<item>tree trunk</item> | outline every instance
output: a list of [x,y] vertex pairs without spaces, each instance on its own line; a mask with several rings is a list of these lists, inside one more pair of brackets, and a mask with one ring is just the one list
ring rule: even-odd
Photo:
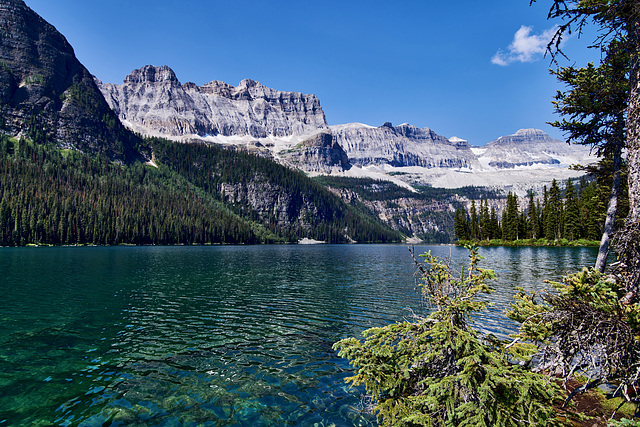
[[614,156],[613,168],[614,172],[613,179],[608,207],[606,215],[606,219],[598,255],[595,266],[595,269],[603,273],[604,273],[609,252],[611,236],[612,236],[617,210],[617,204],[621,178],[621,174],[620,170],[621,166],[621,144],[618,144]]
[[[633,47],[630,81],[630,97],[628,109],[627,124],[627,141],[629,176],[628,175],[630,207],[629,219],[637,223],[640,219],[640,107],[640,23],[636,21],[632,23],[632,30],[630,35]],[[635,3],[633,16],[640,16],[640,4]]]
[[625,285],[629,296],[639,297],[640,285],[639,281],[640,275],[640,23],[636,18],[640,16],[640,2],[634,0],[631,5],[632,13],[627,22],[630,46],[632,50],[630,80],[630,95],[627,116],[627,151],[629,198],[630,208],[629,215],[626,220],[624,229],[619,233],[617,249],[623,265]]

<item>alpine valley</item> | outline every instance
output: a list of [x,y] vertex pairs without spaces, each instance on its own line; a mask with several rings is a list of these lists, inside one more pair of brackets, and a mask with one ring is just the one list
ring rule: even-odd
[[101,83],[78,61],[65,37],[19,0],[1,0],[0,5],[0,176],[0,245],[49,244],[176,244],[306,242],[398,242],[406,239],[451,242],[454,210],[473,199],[486,198],[499,202],[509,190],[523,196],[528,189],[538,190],[552,181],[578,177],[584,173],[570,169],[570,165],[595,162],[587,148],[559,142],[537,129],[525,129],[477,147],[458,137],[446,138],[427,128],[387,123],[377,127],[357,123],[329,126],[317,96],[271,89],[253,80],[243,80],[236,86],[215,80],[201,86],[181,82],[169,67],[144,66],[128,75],[122,84]]

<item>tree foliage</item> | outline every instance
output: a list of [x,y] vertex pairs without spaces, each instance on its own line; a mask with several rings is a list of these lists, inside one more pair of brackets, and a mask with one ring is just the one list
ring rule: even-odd
[[[381,218],[393,228],[408,236],[415,236],[424,242],[437,243],[450,243],[454,241],[455,214],[451,209],[461,207],[460,199],[473,199],[479,196],[495,200],[504,198],[499,191],[482,187],[464,187],[456,189],[449,189],[433,187],[426,185],[414,187],[417,191],[402,187],[392,182],[369,178],[358,178],[331,176],[317,176],[312,179],[316,182],[322,184],[341,196],[347,203],[362,212],[368,212]],[[482,207],[480,207],[478,215],[482,215]]]
[[[215,197],[239,215],[266,228],[271,232],[284,237],[286,241],[295,241],[304,237],[333,243],[364,242],[377,243],[396,242],[401,240],[401,234],[382,224],[378,219],[342,202],[339,197],[330,192],[322,185],[310,179],[302,173],[265,158],[248,153],[202,143],[178,144],[160,139],[153,139],[152,144],[156,160],[171,168],[194,185]],[[270,198],[274,203],[257,203],[261,208],[256,208],[256,199]]]
[[526,346],[516,345],[507,349],[493,337],[476,331],[471,324],[471,315],[486,309],[486,304],[478,296],[492,292],[486,281],[494,278],[493,272],[479,268],[477,249],[470,249],[470,265],[465,274],[464,268],[456,278],[450,266],[429,253],[422,255],[424,263],[416,262],[420,270],[422,294],[436,309],[427,316],[364,331],[364,342],[350,337],[335,344],[341,356],[348,358],[357,369],[356,374],[346,380],[354,385],[364,384],[371,402],[371,409],[376,412],[380,423],[389,426],[492,426],[551,425],[561,424],[555,417],[551,404],[558,390],[552,383],[545,383],[543,376],[511,362],[514,355],[526,353]]
[[[625,287],[636,299],[640,292],[640,253],[638,242],[640,238],[640,3],[636,0],[554,0],[549,13],[549,19],[558,18],[563,20],[549,46],[549,50],[553,56],[562,54],[561,45],[563,38],[575,31],[580,35],[584,26],[593,23],[599,29],[599,34],[595,41],[595,46],[601,49],[603,56],[621,53],[623,58],[627,54],[629,75],[629,94],[627,100],[626,125],[626,140],[629,198],[629,214],[624,226],[616,235],[616,251],[621,260],[620,266],[625,272]],[[606,100],[608,97],[598,97]]]
[[[595,241],[599,239],[602,233],[611,178],[610,174],[600,174],[590,181],[583,176],[575,186],[572,180],[568,180],[563,191],[558,182],[554,180],[549,190],[545,187],[541,199],[536,200],[536,194],[530,190],[525,201],[520,209],[517,195],[508,193],[506,205],[502,212],[501,221],[498,220],[494,205],[489,212],[487,199],[480,200],[481,209],[478,218],[479,230],[477,238],[472,232],[473,215],[468,214],[464,206],[458,209],[454,217],[454,229],[456,238],[461,241],[510,242],[521,240],[538,240],[540,244],[552,243],[558,241],[578,241],[582,240]],[[623,218],[627,211],[626,205],[622,203],[616,218]],[[627,186],[621,185],[622,198]]]
[[559,376],[566,382],[577,375],[587,376],[585,385],[569,396],[567,402],[576,394],[601,384],[613,385],[613,396],[621,396],[637,405],[639,397],[636,392],[640,386],[640,310],[637,305],[620,302],[625,292],[615,281],[596,270],[586,268],[582,271],[565,277],[562,283],[549,282],[556,291],[541,294],[527,293],[521,289],[515,297],[516,301],[507,315],[522,324],[516,338],[536,343],[539,347],[540,369]]
[[613,177],[607,211],[596,268],[600,271],[604,271],[608,255],[611,237],[614,231],[615,222],[620,195],[621,171],[623,167],[622,152],[626,142],[626,126],[625,115],[628,107],[630,58],[624,42],[614,40],[606,48],[606,54],[600,66],[596,67],[590,62],[586,68],[564,67],[552,73],[570,88],[566,93],[558,91],[554,103],[557,112],[565,118],[550,124],[563,130],[567,136],[567,142],[591,145],[596,153],[601,159],[597,167],[590,168],[591,173],[599,177],[610,172],[609,164],[613,165]]
[[592,62],[582,69],[574,66],[560,68],[552,72],[560,82],[565,83],[570,90],[557,92],[553,103],[557,114],[563,115],[563,120],[550,123],[565,133],[568,143],[575,143],[592,146],[599,157],[613,158],[616,151],[625,146],[625,120],[629,95],[629,54],[621,43],[614,43],[608,49],[602,63],[597,68]]

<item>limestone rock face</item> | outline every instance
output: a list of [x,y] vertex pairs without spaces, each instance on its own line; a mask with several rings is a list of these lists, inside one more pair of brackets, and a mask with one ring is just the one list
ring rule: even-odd
[[230,204],[237,204],[246,205],[259,220],[264,223],[270,223],[275,226],[287,229],[296,226],[302,229],[310,230],[311,226],[305,218],[321,217],[327,213],[320,211],[319,207],[310,199],[309,195],[299,192],[291,192],[281,186],[272,183],[264,176],[256,174],[253,178],[245,183],[227,183],[220,186],[219,191],[224,201]]
[[347,154],[352,164],[360,166],[377,165],[388,165],[396,167],[417,166],[428,168],[471,168],[477,164],[477,160],[470,148],[468,142],[457,138],[450,140],[437,134],[428,128],[418,128],[408,124],[404,124],[394,127],[388,122],[378,128],[357,123],[343,125],[331,126],[331,130],[335,138]]
[[[439,199],[403,197],[378,199],[359,196],[353,189],[328,187],[330,190],[348,204],[352,204],[356,200],[363,205],[391,228],[420,241],[424,240],[431,241],[438,240],[442,242],[448,242],[453,240],[453,214],[455,210],[454,201],[460,202],[456,196],[445,196]],[[371,185],[373,187],[377,185],[382,192],[386,188],[390,188],[390,183],[379,182]]]
[[128,161],[138,157],[137,148],[139,140],[121,125],[103,98],[91,75],[75,56],[73,49],[64,37],[51,25],[26,6],[22,0],[3,0],[0,4],[0,27],[2,31],[0,39],[0,108],[2,131],[13,136],[25,136],[35,140],[53,140],[63,147],[94,153],[102,153],[115,160]]
[[191,83],[181,84],[169,67],[146,66],[132,72],[121,85],[109,84],[100,84],[101,90],[109,104],[123,122],[132,129],[143,134],[171,137],[194,136],[249,136],[254,138],[285,137],[296,135],[310,135],[328,127],[317,96],[293,92],[278,91],[264,86],[253,80],[242,80],[237,87],[215,80],[202,86]]
[[486,144],[483,152],[479,153],[480,162],[488,166],[501,169],[539,165],[567,165],[583,161],[590,156],[589,148],[578,145],[571,145],[551,137],[539,129],[520,129],[515,134],[501,137]]
[[313,137],[300,143],[293,149],[281,155],[290,164],[306,172],[325,174],[329,174],[335,171],[340,172],[345,171],[351,168],[351,164],[347,155],[339,144],[335,140],[332,134],[328,130],[317,134]]

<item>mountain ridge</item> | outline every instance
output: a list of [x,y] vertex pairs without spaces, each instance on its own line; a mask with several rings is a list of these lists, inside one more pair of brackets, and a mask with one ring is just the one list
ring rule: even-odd
[[2,131],[13,136],[27,136],[34,140],[54,139],[62,148],[69,148],[91,153],[102,153],[115,160],[128,162],[140,158],[140,140],[125,129],[105,101],[88,70],[77,60],[73,49],[64,36],[27,6],[22,0],[4,0],[0,5],[0,25],[4,34],[0,39],[0,109],[3,118]]
[[99,82],[100,88],[107,102],[123,122],[136,132],[153,136],[196,138],[204,138],[211,136],[245,136],[253,138],[284,137],[295,135],[311,135],[327,127],[325,115],[316,96],[293,92],[277,91],[250,79],[243,79],[237,87],[215,80],[200,86],[190,82],[181,84],[173,71],[167,65],[159,67],[148,65],[130,72],[121,85]]
[[391,123],[387,122],[378,128],[366,125],[351,124],[330,126],[332,132],[349,157],[351,163],[362,167],[366,166],[387,164],[393,167],[416,166],[429,168],[444,167],[471,168],[475,156],[470,150],[469,144],[463,140],[452,142],[447,138],[439,135],[429,128],[420,128],[408,124],[404,124],[394,127]]
[[[518,182],[550,183],[551,167],[561,180],[578,175],[568,170],[569,164],[594,162],[587,148],[568,145],[537,129],[522,129],[511,135],[503,136],[480,147],[470,145],[469,141],[456,137],[446,138],[427,127],[421,128],[405,123],[395,126],[388,122],[378,127],[359,123],[328,125],[317,96],[271,89],[253,80],[245,79],[236,87],[216,79],[201,86],[191,83],[181,84],[170,67],[148,65],[132,71],[121,84],[98,84],[104,96],[126,126],[137,132],[181,141],[200,140],[212,143],[237,146],[260,154],[313,175],[324,174],[392,180],[397,183],[437,185],[452,188],[470,184],[468,173],[478,177],[478,185],[498,186],[510,179],[505,175],[516,174]],[[327,133],[333,138],[328,142]]]
[[[296,242],[304,238],[334,243],[365,242],[398,242],[404,237],[367,212],[360,212],[302,173],[259,156],[210,144],[177,144],[160,138],[141,140],[124,127],[99,90],[95,79],[79,61],[64,36],[19,0],[4,0],[0,5],[0,24],[3,32],[0,38],[0,80],[3,84],[0,105],[0,245],[20,246],[30,244],[187,244]],[[255,113],[252,101],[263,102],[267,98],[290,104],[290,113],[314,111],[320,127],[326,121],[315,97],[276,92],[247,79],[236,88],[214,82],[202,89],[232,97]],[[143,82],[142,91],[157,83],[161,88],[197,92],[201,89],[192,84],[181,85],[169,67],[146,68],[128,78],[132,83]],[[331,140],[321,140],[301,145],[310,155],[325,156],[339,163],[343,161]],[[153,98],[156,94],[150,91],[145,94]],[[309,101],[309,108],[299,105]]]

